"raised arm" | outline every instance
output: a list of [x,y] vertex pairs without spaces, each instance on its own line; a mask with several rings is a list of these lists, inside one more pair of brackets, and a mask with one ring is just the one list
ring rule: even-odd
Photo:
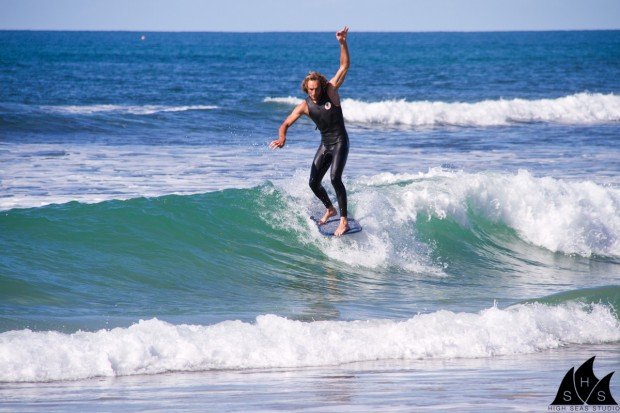
[[346,25],[344,28],[336,33],[336,37],[340,45],[340,65],[338,70],[334,76],[329,82],[336,90],[341,86],[344,81],[350,65],[350,61],[348,47],[346,39],[349,29]]
[[272,141],[269,146],[271,149],[275,149],[284,147],[286,140],[286,135],[289,127],[293,125],[303,114],[308,115],[308,106],[305,100],[303,102],[296,106],[294,110],[290,114],[281,125],[279,129],[279,139]]

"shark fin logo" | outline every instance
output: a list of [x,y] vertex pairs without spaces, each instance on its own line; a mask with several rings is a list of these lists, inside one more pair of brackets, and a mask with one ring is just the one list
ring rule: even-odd
[[610,381],[614,371],[608,374],[600,380],[594,374],[593,367],[595,356],[584,362],[577,370],[573,367],[567,372],[561,383],[556,396],[551,405],[618,405],[612,396],[610,390]]

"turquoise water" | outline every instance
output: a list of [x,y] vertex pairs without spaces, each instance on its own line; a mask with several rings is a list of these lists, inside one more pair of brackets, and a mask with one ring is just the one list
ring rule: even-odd
[[[332,73],[339,59],[333,33],[282,34],[148,33],[142,42],[139,33],[0,32],[0,378],[0,411],[82,409],[53,392],[80,392],[106,410],[141,410],[141,398],[164,387],[171,393],[150,407],[154,410],[200,410],[187,398],[188,382],[197,378],[201,403],[214,403],[214,410],[226,410],[226,403],[214,396],[220,385],[241,389],[231,410],[296,409],[295,401],[277,405],[274,387],[260,398],[250,389],[264,379],[279,383],[283,392],[295,392],[307,384],[312,391],[299,400],[324,412],[335,406],[386,411],[453,406],[468,412],[495,405],[509,410],[546,409],[566,371],[596,354],[601,374],[620,369],[616,352],[620,338],[620,180],[620,31],[492,33],[350,33],[352,66],[341,92],[352,147],[345,175],[351,211],[365,231],[338,239],[321,237],[309,217],[321,210],[307,186],[309,166],[319,138],[310,122],[302,119],[290,130],[286,148],[273,152],[266,146],[301,95],[299,81],[310,68]],[[100,391],[118,393],[117,383],[129,384],[133,391],[110,405]],[[454,374],[487,390],[482,397],[453,381]],[[417,376],[427,377],[429,385],[409,393]],[[526,376],[523,387],[493,387]],[[34,402],[40,397],[54,401],[48,407]],[[393,392],[381,387],[385,380],[393,382]],[[612,380],[612,394],[618,394],[617,381]]]
[[[555,253],[529,244],[508,224],[477,213],[470,204],[463,206],[468,225],[461,225],[455,216],[440,218],[421,210],[402,223],[387,221],[388,229],[368,218],[367,233],[337,241],[322,239],[307,216],[294,207],[273,185],[250,189],[234,189],[189,196],[167,196],[85,204],[75,202],[32,209],[18,209],[5,212],[1,218],[3,259],[2,326],[4,330],[26,328],[59,330],[67,332],[130,324],[142,317],[156,317],[176,322],[212,323],[232,319],[251,321],[259,314],[277,314],[294,319],[341,319],[404,318],[416,313],[442,310],[476,311],[498,300],[504,306],[557,291],[569,278],[573,285],[571,299],[587,298],[593,302],[616,295],[610,303],[617,306],[616,258],[593,255],[588,257]],[[394,183],[380,188],[352,190],[352,198],[403,188]],[[607,285],[595,294],[578,293],[580,287]],[[373,252],[375,246],[384,246],[387,251]],[[287,211],[270,216],[271,210]]]

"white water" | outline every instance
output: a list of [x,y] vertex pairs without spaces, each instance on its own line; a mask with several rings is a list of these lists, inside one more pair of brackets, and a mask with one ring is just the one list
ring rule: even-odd
[[46,105],[40,106],[40,109],[48,112],[70,114],[74,114],[87,115],[95,113],[104,113],[109,112],[121,114],[148,115],[163,112],[180,112],[194,110],[209,110],[218,109],[218,106],[210,105],[191,105],[177,106],[155,105],[123,105],[102,104],[98,105],[58,105],[54,106]]
[[[331,258],[373,268],[398,261],[402,267],[414,270],[425,267],[424,246],[418,243],[414,254],[398,246],[412,247],[412,231],[419,216],[453,220],[466,228],[471,225],[468,209],[488,220],[513,228],[525,241],[552,251],[570,254],[620,256],[620,189],[586,180],[582,181],[537,177],[524,170],[513,173],[449,171],[433,167],[427,173],[376,173],[345,180],[349,193],[350,210],[354,216],[363,219],[363,241],[338,248],[318,235],[312,242],[319,245]],[[312,150],[293,148],[276,153],[264,148],[248,148],[238,154],[233,165],[227,148],[198,149],[188,146],[161,146],[154,154],[151,147],[135,146],[124,147],[64,145],[6,145],[7,150],[1,151],[0,210],[74,201],[89,203],[110,200],[178,194],[186,195],[232,188],[248,188],[272,179],[284,195],[292,197],[291,209],[296,215],[305,217],[307,207],[319,205],[307,186],[307,170],[299,167],[299,159],[311,158]],[[351,167],[364,169],[364,155],[351,159]],[[325,185],[329,192],[331,188],[326,179]]]
[[[585,124],[620,121],[620,96],[612,94],[588,93],[580,93],[554,99],[540,99],[536,100],[514,99],[486,100],[472,103],[458,102],[441,102],[394,100],[371,102],[349,99],[342,99],[343,115],[347,121],[364,124],[383,126],[387,125],[408,127],[445,125],[464,126],[496,126],[514,123],[549,122],[568,124]],[[266,97],[265,102],[292,105],[300,103],[301,99],[290,97]]]
[[[455,172],[432,168],[428,173],[410,174],[383,173],[357,179],[348,186],[349,209],[365,228],[363,232],[350,238],[344,243],[325,238],[317,234],[309,242],[320,247],[328,257],[350,264],[373,268],[395,264],[413,271],[437,269],[435,265],[427,263],[426,257],[429,248],[416,241],[415,226],[418,219],[450,219],[468,230],[473,226],[472,213],[489,221],[505,225],[515,230],[522,239],[531,244],[556,252],[586,256],[594,254],[620,257],[620,189],[596,184],[592,182],[567,181],[546,177],[538,178],[523,170],[515,174]],[[312,194],[305,188],[305,174],[299,174],[291,180],[280,183],[282,191],[291,197],[290,208],[299,216],[305,216],[305,205],[313,205]],[[299,229],[295,219],[278,218],[301,233],[308,233]]]
[[234,187],[243,188],[259,184],[264,178],[259,173],[256,179],[248,179],[248,175],[233,171],[234,167],[247,171],[258,156],[253,148],[246,148],[239,160],[232,167],[229,149],[212,147],[207,150],[189,146],[127,146],[43,144],[0,145],[0,210],[35,207],[77,201],[85,203],[94,203],[114,199],[127,199],[139,197],[153,197],[170,194],[194,194]]
[[457,313],[445,311],[417,315],[403,321],[386,320],[301,322],[270,315],[258,316],[255,323],[228,321],[208,326],[171,324],[155,319],[142,321],[127,328],[65,334],[57,332],[9,331],[0,334],[0,382],[69,380],[101,376],[119,376],[139,374],[154,374],[173,371],[200,371],[216,369],[242,369],[339,365],[346,363],[377,360],[405,360],[447,358],[471,358],[526,354],[576,343],[607,343],[620,341],[620,323],[608,307],[596,304],[586,307],[573,302],[554,307],[538,304],[517,305],[504,310],[494,307],[475,313]]

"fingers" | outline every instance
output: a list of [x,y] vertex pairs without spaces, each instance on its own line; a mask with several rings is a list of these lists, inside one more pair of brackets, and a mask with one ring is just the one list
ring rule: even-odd
[[346,26],[341,30],[337,31],[336,36],[339,42],[343,43],[346,42],[347,35],[350,27]]
[[279,141],[280,140],[274,140],[269,144],[269,148],[271,149],[275,149],[282,148],[284,145],[284,143]]

